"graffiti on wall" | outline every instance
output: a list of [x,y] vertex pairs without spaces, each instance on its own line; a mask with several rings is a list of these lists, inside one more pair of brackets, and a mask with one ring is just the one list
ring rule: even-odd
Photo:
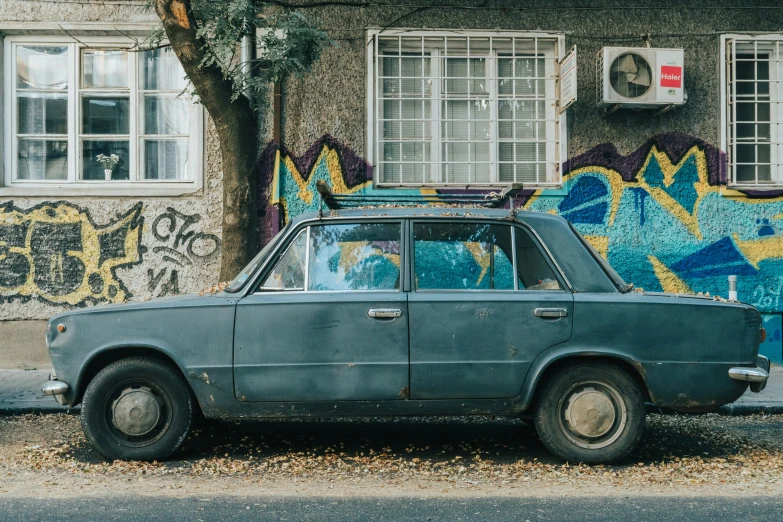
[[680,134],[670,134],[655,138],[630,155],[622,157],[612,146],[602,145],[569,161],[566,167],[567,196],[551,190],[536,191],[524,204],[526,209],[557,214],[567,218],[609,261],[626,280],[648,290],[682,293],[708,292],[725,296],[727,290],[727,275],[738,275],[739,298],[765,311],[780,311],[783,286],[783,197],[779,193],[743,194],[726,187],[725,159],[719,150],[700,140]]
[[68,202],[49,202],[27,209],[21,209],[9,202],[0,204],[0,301],[35,297],[53,304],[81,305],[104,302],[122,302],[132,296],[115,273],[118,268],[129,267],[141,262],[144,249],[141,245],[142,225],[142,203],[138,203],[106,225],[100,227],[94,223],[86,210]]
[[161,255],[166,266],[155,268],[148,268],[147,272],[149,293],[157,297],[179,293],[179,277],[180,269],[197,264],[204,264],[209,263],[217,259],[220,253],[221,241],[216,235],[194,229],[203,219],[199,214],[185,214],[170,207],[165,212],[156,217],[151,226],[152,234],[156,243],[152,248],[153,253]]
[[[725,156],[719,149],[693,136],[674,133],[657,136],[629,155],[622,155],[610,144],[598,146],[566,162],[564,178],[567,190],[525,190],[517,199],[517,204],[524,209],[558,214],[568,219],[610,262],[626,280],[648,290],[684,293],[707,292],[726,295],[728,275],[738,275],[740,299],[767,311],[780,311],[783,307],[783,192],[738,192],[727,188]],[[356,153],[330,136],[325,136],[300,157],[271,145],[262,155],[261,164],[263,195],[261,242],[266,243],[290,217],[322,207],[315,188],[317,180],[326,180],[336,193],[373,192],[371,169]]]

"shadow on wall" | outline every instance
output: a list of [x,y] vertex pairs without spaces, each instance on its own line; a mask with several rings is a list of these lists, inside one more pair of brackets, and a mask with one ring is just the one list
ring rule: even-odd
[[[726,188],[726,158],[720,150],[695,137],[676,133],[657,136],[629,155],[622,155],[610,144],[600,145],[568,161],[565,166],[566,195],[560,190],[523,191],[516,203],[524,209],[561,215],[572,222],[610,262],[626,280],[648,290],[685,293],[706,292],[726,295],[728,275],[738,275],[739,298],[766,312],[783,311],[783,192],[739,192]],[[315,186],[317,180],[326,180],[337,193],[373,192],[371,167],[348,147],[328,135],[316,142],[302,157],[270,144],[260,158],[262,215],[261,242],[266,243],[288,219],[301,213],[318,210],[320,203]]]

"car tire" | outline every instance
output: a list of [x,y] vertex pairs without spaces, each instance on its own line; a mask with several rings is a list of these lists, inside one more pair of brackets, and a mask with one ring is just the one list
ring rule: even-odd
[[581,362],[567,366],[543,383],[534,417],[534,424],[542,442],[551,453],[566,461],[590,464],[612,463],[624,458],[636,447],[644,431],[646,419],[645,401],[637,383],[625,370],[611,363],[599,363]]
[[109,460],[140,460],[145,461],[162,460],[170,456],[185,440],[190,430],[194,415],[194,403],[190,389],[178,369],[158,359],[145,357],[131,357],[113,362],[100,371],[89,384],[82,400],[81,423],[85,434],[98,452]]

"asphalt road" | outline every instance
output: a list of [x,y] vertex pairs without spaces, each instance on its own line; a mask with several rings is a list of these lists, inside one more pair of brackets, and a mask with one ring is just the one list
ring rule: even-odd
[[783,498],[711,498],[673,497],[609,498],[527,498],[523,499],[491,498],[448,499],[440,498],[369,498],[255,497],[189,498],[177,499],[158,497],[114,498],[113,497],[64,500],[0,498],[0,521],[121,521],[128,522],[165,520],[169,522],[181,521],[214,520],[324,521],[337,520],[342,522],[391,521],[529,521],[673,521],[706,522],[740,520],[746,522],[779,520],[783,511]]

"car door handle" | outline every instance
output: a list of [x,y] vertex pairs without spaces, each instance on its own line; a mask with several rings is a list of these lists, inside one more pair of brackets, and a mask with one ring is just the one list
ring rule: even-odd
[[565,317],[569,314],[565,308],[535,308],[533,313],[536,317],[549,318],[556,318]]
[[374,308],[368,310],[368,316],[372,318],[380,319],[385,318],[396,318],[401,316],[401,309],[381,308]]

